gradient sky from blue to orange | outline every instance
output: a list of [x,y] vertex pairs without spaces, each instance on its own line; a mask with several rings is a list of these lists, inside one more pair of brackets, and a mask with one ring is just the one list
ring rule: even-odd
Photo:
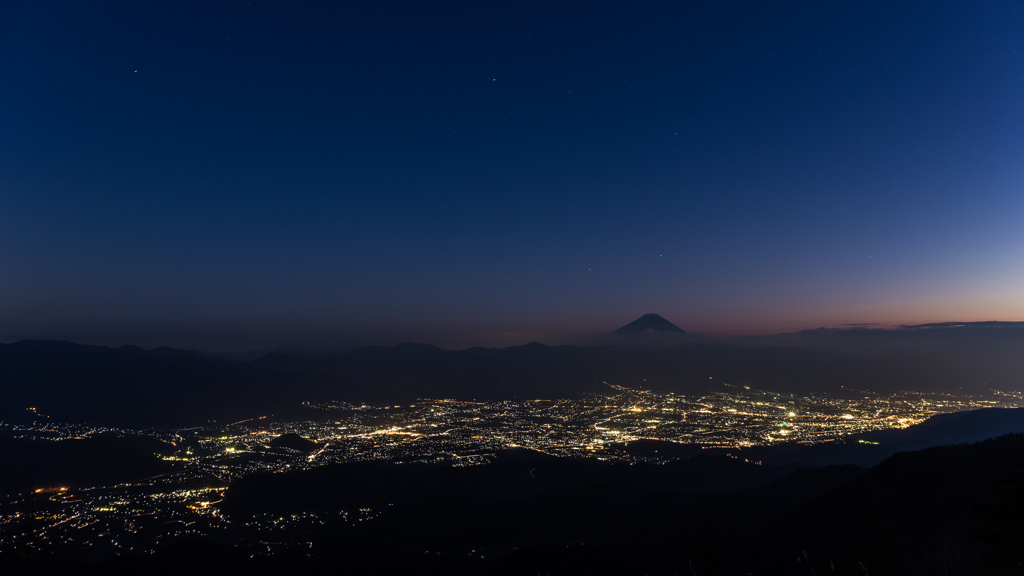
[[1024,7],[1015,2],[665,2],[636,6],[625,2],[307,3],[255,2],[5,2],[0,14],[0,342],[30,337],[236,350],[290,344],[324,348],[415,340],[453,347],[563,341],[615,328],[646,312],[659,312],[688,331],[718,334],[765,333],[864,322],[889,324],[977,320],[1024,320]]

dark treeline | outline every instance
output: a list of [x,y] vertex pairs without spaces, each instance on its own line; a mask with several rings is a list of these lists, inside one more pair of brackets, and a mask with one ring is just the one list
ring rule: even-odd
[[[900,453],[869,469],[849,465],[787,471],[777,467],[760,467],[723,457],[700,457],[668,466],[615,466],[516,451],[499,454],[490,466],[461,468],[375,464],[347,464],[294,473],[247,477],[231,487],[222,507],[237,527],[235,537],[180,541],[144,557],[128,555],[94,564],[77,564],[68,559],[37,559],[19,564],[18,554],[4,556],[6,569],[28,568],[34,574],[220,573],[281,574],[395,574],[596,575],[689,574],[718,575],[828,574],[845,575],[1019,574],[1024,520],[1016,512],[1024,498],[1020,473],[1024,451],[1024,435],[1012,434],[979,442]],[[256,559],[259,538],[245,532],[246,517],[267,513],[284,514],[317,510],[328,520],[317,528],[275,537],[278,543],[291,539],[304,543],[294,552]],[[338,507],[376,509],[377,516],[364,524],[338,514]]]

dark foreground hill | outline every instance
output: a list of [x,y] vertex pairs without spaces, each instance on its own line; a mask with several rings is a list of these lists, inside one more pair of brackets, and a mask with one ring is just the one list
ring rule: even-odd
[[0,437],[0,494],[23,492],[38,488],[101,486],[138,480],[172,471],[172,464],[159,458],[159,454],[171,454],[176,448],[158,440],[145,436],[102,434],[83,439],[70,439],[56,442],[46,440],[34,441]]
[[[221,506],[236,528],[211,540],[177,542],[148,557],[127,556],[98,564],[38,563],[34,573],[175,574],[183,573],[317,574],[380,574],[613,575],[672,574],[758,575],[821,574],[851,575],[1018,574],[1024,521],[1015,511],[1024,499],[1024,482],[1008,482],[998,495],[992,488],[1022,466],[1024,435],[1008,435],[974,444],[939,447],[894,455],[868,471],[851,465],[785,472],[771,467],[751,477],[754,466],[733,460],[730,477],[746,479],[730,486],[715,484],[725,460],[701,457],[666,472],[643,466],[607,466],[600,463],[553,459],[520,451],[498,455],[491,465],[448,469],[356,464],[305,472],[250,477],[233,485]],[[249,516],[296,518],[315,509],[322,520],[305,528],[252,531],[246,527]],[[986,527],[1000,529],[1005,546],[993,549]],[[270,544],[284,550],[292,549],[268,558],[253,554]]]
[[795,470],[796,466],[757,466],[726,456],[699,456],[665,465],[615,465],[592,459],[579,459],[556,457],[525,449],[498,452],[489,465],[458,467],[446,465],[391,464],[380,462],[333,465],[296,473],[255,475],[243,478],[233,484],[222,504],[223,509],[231,514],[250,515],[266,513],[289,514],[312,510],[378,508],[452,496],[486,499],[527,498],[549,490],[570,493],[580,487],[620,483],[627,483],[643,489],[710,493],[727,492],[776,480]]
[[751,460],[777,464],[782,463],[796,463],[816,467],[838,464],[853,464],[865,467],[874,466],[894,454],[950,444],[973,443],[990,438],[1013,433],[1024,433],[1024,408],[988,408],[976,410],[936,415],[921,423],[904,429],[890,429],[853,435],[834,442],[810,446],[795,444],[788,444],[737,451],[736,453]]
[[305,438],[297,434],[292,433],[288,433],[278,436],[269,442],[269,446],[276,448],[286,448],[306,453],[315,451],[322,446]]
[[798,443],[787,443],[761,447],[710,450],[700,445],[682,444],[664,440],[642,439],[621,445],[622,450],[636,456],[683,459],[699,454],[726,453],[748,461],[774,465],[796,465],[811,468],[848,464],[869,468],[900,452],[914,451],[937,446],[978,442],[990,438],[1010,434],[1024,434],[1024,408],[986,408],[959,412],[934,415],[923,422],[906,428],[896,428],[851,435],[831,442],[809,445]]
[[[830,566],[840,567],[839,573],[857,574],[859,564],[868,568],[870,574],[983,574],[983,556],[989,548],[977,532],[986,525],[986,518],[976,513],[977,503],[990,502],[993,510],[1017,511],[1024,496],[1024,486],[1018,484],[1008,498],[998,499],[994,491],[996,481],[1024,467],[1024,435],[1012,434],[974,444],[936,447],[921,451],[900,453],[886,460],[858,479],[818,497],[757,539],[756,554],[768,555],[782,552],[771,565],[779,574],[789,562],[786,558],[804,557],[803,566],[827,573]],[[1017,561],[1024,561],[1024,516],[1017,515],[1009,527],[1014,532]],[[1004,573],[1021,574],[1022,564]]]

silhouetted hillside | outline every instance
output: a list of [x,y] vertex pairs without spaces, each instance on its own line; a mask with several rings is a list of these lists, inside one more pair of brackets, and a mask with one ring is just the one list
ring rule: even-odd
[[23,416],[25,407],[36,407],[38,413],[58,421],[83,421],[128,426],[186,426],[218,419],[249,417],[282,405],[294,404],[305,383],[302,376],[277,374],[266,368],[257,370],[246,365],[207,358],[195,353],[164,348],[150,351],[128,346],[116,349],[48,341],[22,341],[0,345],[0,417]]
[[160,459],[158,455],[173,453],[175,448],[158,440],[143,436],[119,436],[104,434],[82,439],[71,439],[59,441],[36,441],[13,439],[0,436],[0,493],[22,492],[37,488],[101,486],[137,480],[170,471],[173,467],[170,463]]
[[700,456],[664,465],[615,465],[592,459],[576,459],[555,457],[524,449],[498,452],[491,464],[481,466],[453,467],[445,465],[390,464],[381,462],[338,464],[301,472],[247,476],[233,483],[222,505],[224,510],[232,514],[282,513],[343,508],[375,508],[444,496],[492,498],[521,498],[559,487],[627,483],[651,490],[670,490],[682,492],[726,492],[775,480],[793,471],[796,466],[758,466],[725,456]]
[[276,437],[269,442],[269,446],[277,448],[287,448],[303,452],[311,452],[320,448],[320,445],[296,434],[292,433],[288,433]]
[[[484,549],[502,560],[475,569],[494,573],[639,574],[693,567],[697,573],[742,574],[864,574],[906,574],[979,573],[985,544],[974,536],[980,522],[970,503],[991,500],[994,479],[1024,462],[1024,435],[1009,435],[975,444],[947,446],[896,454],[868,471],[854,466],[837,466],[779,474],[781,468],[754,466],[726,457],[700,457],[664,466],[615,466],[594,462],[564,461],[519,451],[499,456],[492,465],[464,468],[408,467],[381,465],[344,465],[305,472],[249,477],[233,485],[222,505],[229,514],[267,513],[284,514],[341,507],[373,509],[379,518],[347,528],[346,538],[375,554],[412,558],[426,550],[456,557],[468,550]],[[935,428],[952,425],[940,419]]]
[[971,443],[998,436],[1015,433],[1024,433],[1024,408],[989,408],[976,410],[936,415],[917,425],[902,429],[891,429],[853,435],[833,442],[810,446],[795,444],[787,444],[736,451],[744,457],[766,463],[781,464],[799,463],[810,466],[823,466],[837,464],[854,464],[865,467],[870,467],[897,453],[951,444]]
[[755,541],[756,554],[773,558],[774,574],[799,567],[790,559],[806,554],[805,569],[812,567],[822,573],[834,565],[841,574],[890,574],[913,575],[982,573],[981,555],[987,547],[975,537],[981,520],[972,509],[971,502],[992,501],[995,478],[1024,465],[1024,435],[1012,434],[973,444],[937,447],[894,455],[855,481],[824,494],[804,506],[790,518],[769,530]]
[[[790,471],[721,457],[700,457],[666,466],[622,466],[593,461],[566,460],[520,450],[497,454],[492,464],[459,468],[358,463],[288,473],[246,477],[233,483],[221,505],[230,518],[242,520],[249,514],[297,517],[316,510],[321,520],[301,529],[253,532],[241,521],[213,540],[181,542],[144,557],[128,556],[97,565],[52,564],[54,573],[159,573],[243,571],[254,574],[334,574],[342,564],[347,572],[383,574],[546,574],[579,575],[704,574],[733,575],[835,574],[839,575],[1014,574],[984,570],[982,556],[988,545],[976,535],[985,520],[974,512],[973,502],[990,502],[985,517],[1010,518],[1011,530],[1024,525],[998,509],[1021,501],[1020,495],[993,500],[994,480],[1019,467],[1024,456],[1024,435],[1008,435],[975,444],[939,447],[894,455],[868,471],[851,465]],[[283,551],[271,558],[256,557],[260,547],[272,542]]]

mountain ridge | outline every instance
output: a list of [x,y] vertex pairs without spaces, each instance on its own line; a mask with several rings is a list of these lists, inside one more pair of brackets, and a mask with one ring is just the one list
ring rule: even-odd
[[973,393],[1016,389],[1023,361],[1014,339],[1004,345],[906,352],[879,356],[788,346],[749,347],[703,341],[663,347],[633,347],[625,342],[648,338],[687,338],[688,334],[647,332],[626,337],[608,336],[625,344],[585,347],[530,344],[505,348],[477,348],[455,351],[424,344],[366,347],[322,355],[269,354],[251,362],[235,362],[172,349],[145,350],[133,346],[114,348],[57,341],[23,341],[0,345],[0,417],[25,417],[27,407],[37,407],[40,413],[67,421],[87,421],[133,426],[180,426],[204,424],[211,420],[281,413],[304,402],[333,401],[387,403],[425,397],[493,400],[523,398],[566,398],[609,390],[602,382],[661,393],[700,394],[721,390],[724,383],[773,392],[851,394],[869,382],[874,391],[909,390]]

